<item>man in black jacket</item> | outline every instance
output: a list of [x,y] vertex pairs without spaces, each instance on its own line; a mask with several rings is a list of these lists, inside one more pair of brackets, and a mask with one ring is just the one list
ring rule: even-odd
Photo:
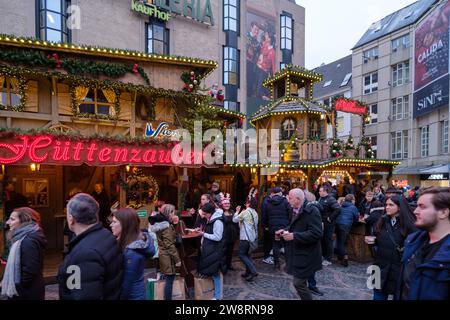
[[273,243],[273,247],[274,267],[276,270],[280,270],[280,249],[284,246],[284,242],[279,238],[275,238],[275,232],[278,230],[287,228],[289,224],[289,203],[287,199],[282,196],[282,192],[281,188],[277,187],[273,189],[273,196],[266,201],[263,207],[262,218],[263,216],[263,225],[269,227],[269,232],[271,236],[275,241]]
[[67,206],[67,220],[69,228],[76,236],[68,245],[66,254],[63,262],[59,269],[58,278],[60,300],[119,300],[122,278],[122,272],[123,258],[115,237],[98,222],[99,205],[92,196],[84,193],[79,193],[70,200]]
[[322,236],[322,225],[320,213],[316,206],[308,206],[303,191],[299,189],[292,189],[289,193],[289,203],[291,207],[290,214],[290,224],[287,230],[280,230],[276,231],[276,237],[282,237],[286,243],[286,272],[294,277],[294,286],[302,300],[312,300],[311,293],[308,288],[307,282],[309,278],[322,268],[321,261],[321,251],[320,240]]
[[320,197],[319,202],[322,208],[321,215],[324,226],[323,236],[322,241],[322,248],[324,260],[322,265],[327,266],[331,264],[333,253],[333,236],[335,225],[336,219],[340,213],[341,208],[337,201],[334,197],[330,195],[331,191],[330,186],[325,185],[319,188],[319,193]]

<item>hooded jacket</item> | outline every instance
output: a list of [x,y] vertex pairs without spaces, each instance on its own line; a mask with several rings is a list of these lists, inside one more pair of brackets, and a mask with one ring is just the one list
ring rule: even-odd
[[[405,300],[450,300],[450,294],[449,290],[450,286],[450,237],[447,237],[431,260],[425,261],[417,267],[411,279],[409,291]],[[408,236],[405,242],[405,246],[402,261],[402,266],[397,289],[396,299],[402,299],[403,289],[402,284],[404,269],[406,265],[410,260],[422,246],[429,242],[429,237],[427,231],[418,231]]]
[[266,228],[268,227],[270,232],[274,232],[280,229],[286,228],[289,224],[289,204],[287,199],[279,195],[275,195],[272,197],[267,199],[262,209],[263,227]]
[[341,207],[341,212],[337,218],[336,221],[337,224],[351,227],[352,225],[358,221],[359,217],[359,213],[358,209],[354,206],[352,202],[348,201],[344,201]]
[[120,299],[123,300],[145,300],[145,292],[144,271],[146,259],[151,257],[155,254],[155,250],[152,239],[145,231],[143,240],[137,240],[128,245],[123,252],[124,262],[124,274]]
[[205,228],[205,232],[203,236],[201,250],[200,260],[198,266],[198,271],[201,275],[210,276],[215,275],[225,267],[225,251],[223,232],[224,227],[223,224],[223,210],[217,208],[216,210],[207,223]]
[[150,230],[157,235],[159,251],[159,259],[160,269],[163,274],[168,275],[176,275],[176,264],[181,261],[180,257],[176,248],[176,241],[177,233],[173,225],[166,221],[162,221],[154,224],[150,226]]

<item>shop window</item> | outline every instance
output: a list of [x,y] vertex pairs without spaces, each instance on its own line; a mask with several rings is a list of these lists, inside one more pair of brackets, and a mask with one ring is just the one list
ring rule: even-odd
[[109,90],[101,89],[97,89],[82,87],[76,87],[76,99],[79,104],[79,112],[83,114],[92,114],[106,116],[115,116],[115,110],[114,106],[116,101],[116,95],[113,91]]
[[240,13],[240,0],[224,0],[223,5],[224,15],[223,30],[226,31],[234,31],[238,33],[239,33],[240,27],[239,23]]
[[169,45],[170,41],[170,33],[169,29],[165,28],[165,25],[160,23],[155,22],[153,23],[147,24],[147,30],[146,28],[147,36],[146,38],[147,42],[147,52],[150,53],[170,55],[170,47]]
[[18,78],[10,77],[0,76],[0,109],[8,109],[15,106],[19,106],[21,103],[21,98],[19,82]]
[[287,140],[291,139],[292,135],[295,133],[296,129],[296,122],[294,119],[290,118],[286,119],[282,122],[282,130],[281,132],[282,136],[282,140]]
[[49,191],[48,180],[44,179],[23,179],[23,193],[28,200],[29,205],[32,207],[49,207]]
[[281,15],[280,23],[281,23],[280,27],[281,31],[281,49],[284,50],[293,50],[293,20],[291,16],[289,15]]
[[67,9],[70,5],[70,1],[66,0],[38,0],[39,4],[39,9],[37,13],[38,38],[48,41],[57,42],[70,42],[70,31],[67,25],[68,16]]
[[236,48],[230,47],[224,47],[223,52],[223,62],[224,68],[223,81],[224,85],[239,85],[239,65],[240,61],[239,56],[239,52]]

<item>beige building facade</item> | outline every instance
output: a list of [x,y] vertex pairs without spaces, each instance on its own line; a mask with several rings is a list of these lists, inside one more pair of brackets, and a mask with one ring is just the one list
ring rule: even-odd
[[[220,65],[208,78],[203,85],[208,88],[216,84],[225,91],[225,108],[247,114],[255,112],[263,100],[262,93],[254,88],[252,92],[248,92],[246,83],[258,83],[256,76],[260,70],[265,70],[257,77],[261,78],[278,70],[282,65],[289,64],[304,66],[305,58],[305,9],[296,4],[294,0],[202,0],[196,1],[176,0],[135,0],[109,0],[91,1],[85,0],[59,1],[38,0],[14,1],[0,0],[0,9],[2,16],[0,23],[0,34],[10,34],[23,37],[39,38],[43,40],[58,40],[79,45],[88,45],[190,57],[217,61]],[[247,66],[251,57],[247,58],[252,22],[257,22],[258,28],[257,40],[259,48],[251,67]],[[167,22],[145,13],[138,12],[140,7],[142,12],[170,12],[170,18]],[[266,32],[270,34],[271,40],[267,50],[263,50]],[[72,30],[64,26],[67,20],[67,26],[73,25]],[[260,65],[257,60],[264,60]]]
[[[448,151],[448,132],[449,110],[448,104],[421,116],[414,117],[414,79],[415,53],[414,44],[416,25],[433,10],[439,1],[433,1],[421,0],[392,14],[373,24],[353,49],[352,58],[352,74],[353,98],[365,102],[369,108],[370,120],[366,127],[366,135],[370,137],[378,158],[397,160],[402,162],[394,172],[393,178],[399,186],[429,186],[434,185],[449,186],[448,175],[450,159]],[[353,134],[356,138],[361,131],[361,121],[359,117],[353,116],[352,121]]]

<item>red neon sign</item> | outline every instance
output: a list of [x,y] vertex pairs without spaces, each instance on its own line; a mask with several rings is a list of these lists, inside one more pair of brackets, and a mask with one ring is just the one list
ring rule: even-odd
[[362,114],[360,115],[366,114],[367,111],[365,106],[362,105],[356,101],[352,100],[342,99],[337,99],[335,102],[335,107],[337,111],[339,111],[356,114]]
[[23,135],[11,138],[7,138],[0,142],[0,164],[20,164],[39,163],[55,165],[80,165],[84,163],[90,165],[94,165],[113,166],[130,164],[143,166],[148,165],[173,165],[177,163],[172,161],[172,149],[175,154],[180,157],[180,164],[200,164],[194,163],[193,159],[203,159],[203,151],[198,154],[192,152],[188,152],[184,155],[180,145],[176,145],[174,149],[156,145],[149,145],[137,146],[133,144],[113,144],[101,141],[72,141],[64,138],[54,137],[50,135],[32,136]]

